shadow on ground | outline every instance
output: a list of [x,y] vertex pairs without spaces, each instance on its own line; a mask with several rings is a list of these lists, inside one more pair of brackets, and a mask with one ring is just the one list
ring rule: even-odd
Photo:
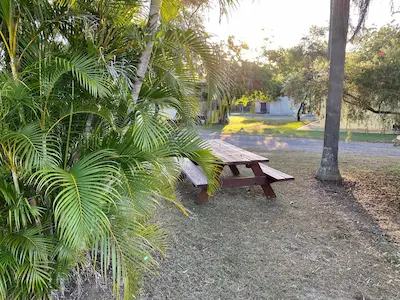
[[[315,154],[290,152],[269,152],[269,156],[273,167],[295,176],[296,181],[274,184],[278,199],[271,201],[264,198],[260,187],[231,189],[218,192],[210,202],[200,206],[193,203],[200,192],[185,181],[178,188],[178,198],[193,214],[187,218],[174,207],[163,206],[158,216],[159,222],[169,230],[171,241],[167,259],[161,261],[160,275],[155,278],[148,278],[144,287],[144,293],[138,298],[142,300],[171,299],[175,300],[206,299],[336,299],[400,299],[399,248],[390,242],[387,236],[356,200],[352,188],[347,185],[324,185],[313,179],[318,162],[318,157],[309,158]],[[370,165],[366,158],[351,158],[351,164],[361,170],[363,163]]]

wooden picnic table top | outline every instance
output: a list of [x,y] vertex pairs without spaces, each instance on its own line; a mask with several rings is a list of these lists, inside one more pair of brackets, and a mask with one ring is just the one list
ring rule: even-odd
[[224,163],[228,165],[248,164],[252,163],[261,162],[268,162],[269,159],[259,155],[240,148],[228,143],[218,139],[212,139],[207,141],[214,155],[220,159]]

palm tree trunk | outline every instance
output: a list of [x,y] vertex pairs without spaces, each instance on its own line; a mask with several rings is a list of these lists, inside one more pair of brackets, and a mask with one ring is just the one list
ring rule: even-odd
[[350,4],[350,0],[332,0],[331,6],[330,45],[330,68],[328,96],[326,108],[326,119],[325,126],[324,145],[320,169],[316,177],[321,180],[334,181],[342,180],[338,166],[338,150],[341,114],[341,106],[344,82],[344,70],[346,50],[348,28]]
[[328,44],[328,50],[327,57],[330,62],[331,59],[331,48],[332,40],[331,42],[332,32],[332,21],[333,7],[334,1],[332,0],[330,2],[330,25],[329,29]]
[[15,190],[17,195],[20,195],[21,192],[20,191],[19,181],[18,176],[14,167],[13,167],[11,171],[12,172],[12,176]]
[[18,74],[16,61],[15,57],[11,57],[10,60],[10,64],[13,77],[14,80],[17,80],[18,78]]
[[132,91],[132,100],[136,105],[139,95],[149,64],[154,44],[154,39],[153,35],[157,30],[160,17],[160,11],[162,0],[151,0],[150,5],[150,10],[147,24],[147,28],[146,35],[149,39],[145,47],[144,51],[143,51],[139,60],[139,64],[137,68],[136,77]]

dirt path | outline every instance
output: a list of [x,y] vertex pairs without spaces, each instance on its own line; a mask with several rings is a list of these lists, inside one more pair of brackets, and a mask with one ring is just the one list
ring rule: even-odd
[[[257,147],[264,146],[271,150],[300,151],[319,153],[322,153],[323,144],[323,140],[280,137],[248,135],[231,135],[211,134],[207,132],[199,132],[200,136],[208,139],[213,138],[220,138],[233,144],[242,147]],[[381,156],[400,157],[400,147],[394,147],[392,144],[384,143],[350,142],[346,143],[340,140],[339,147],[340,154],[341,153],[374,156]]]
[[[144,288],[145,292],[139,299],[144,300],[170,299],[174,300],[259,299],[321,299],[325,300],[400,299],[400,259],[398,246],[389,242],[386,235],[355,199],[352,191],[342,186],[323,186],[313,178],[318,162],[318,153],[272,151],[268,153],[259,153],[269,156],[271,166],[295,176],[296,181],[274,184],[278,199],[271,201],[265,199],[259,187],[249,189],[241,188],[219,191],[211,202],[199,206],[192,203],[198,196],[198,190],[185,181],[178,189],[179,199],[193,213],[193,217],[185,217],[174,207],[164,207],[160,212],[159,221],[169,230],[171,241],[168,257],[161,264],[160,277],[148,279]],[[346,162],[341,166],[344,174],[371,165],[370,158],[341,155]],[[376,164],[387,163],[391,159],[373,158]],[[388,163],[396,163],[396,158]]]

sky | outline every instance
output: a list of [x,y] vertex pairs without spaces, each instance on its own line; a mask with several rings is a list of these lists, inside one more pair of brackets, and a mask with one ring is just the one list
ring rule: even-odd
[[[288,47],[296,45],[303,35],[307,34],[308,30],[312,25],[323,26],[328,26],[329,22],[329,12],[330,0],[241,0],[239,7],[232,11],[228,17],[228,20],[225,16],[219,24],[219,11],[218,6],[208,12],[208,16],[205,20],[206,30],[214,35],[213,40],[226,40],[229,35],[234,35],[236,39],[247,43],[250,48],[248,58],[255,57],[258,49],[265,44],[264,38],[268,37],[271,43],[269,48]],[[372,0],[372,2],[367,19],[366,25],[369,26],[375,25],[380,27],[390,22],[395,19],[398,24],[400,20],[400,14],[391,15],[390,0]],[[352,16],[352,24],[357,23],[357,18],[353,11]],[[395,0],[395,5],[399,7],[400,0]]]

